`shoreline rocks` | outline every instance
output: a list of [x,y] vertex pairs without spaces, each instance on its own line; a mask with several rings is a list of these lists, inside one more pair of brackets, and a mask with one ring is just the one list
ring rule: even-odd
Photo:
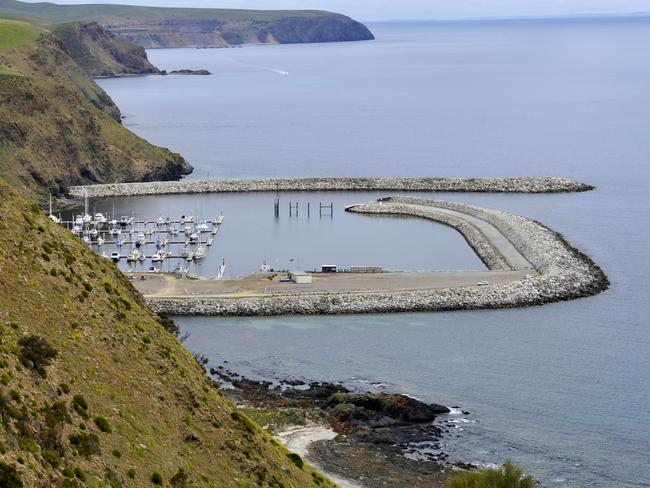
[[[419,290],[372,290],[357,292],[321,292],[235,298],[204,297],[170,298],[147,298],[147,303],[156,312],[174,315],[253,316],[381,313],[468,310],[512,308],[540,305],[595,295],[607,289],[609,282],[603,271],[587,256],[573,247],[558,233],[537,222],[498,210],[485,209],[464,204],[410,197],[393,197],[382,200],[390,205],[375,202],[351,207],[350,211],[374,214],[407,213],[437,221],[440,214],[435,212],[436,208],[445,208],[465,213],[484,220],[498,229],[532,265],[540,275],[519,281],[491,285]],[[466,231],[465,236],[475,249],[485,246],[484,239]],[[422,206],[431,207],[431,214],[421,211]],[[490,251],[486,248],[482,253],[486,257]],[[446,221],[448,225],[454,226],[454,221]]]
[[344,177],[340,178],[301,178],[194,181],[189,180],[175,181],[161,181],[137,183],[120,183],[69,187],[69,194],[74,197],[83,197],[87,195],[92,198],[193,193],[268,192],[305,191],[392,191],[417,192],[484,192],[507,193],[550,193],[591,191],[594,187],[577,181],[556,177],[473,178],[449,178],[427,177],[417,178]]

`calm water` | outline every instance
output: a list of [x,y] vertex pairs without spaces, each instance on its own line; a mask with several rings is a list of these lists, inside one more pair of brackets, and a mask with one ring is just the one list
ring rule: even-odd
[[[540,220],[558,230],[602,265],[612,281],[612,290],[593,298],[531,309],[481,312],[333,317],[287,317],[268,319],[181,319],[181,324],[192,334],[186,346],[206,354],[216,363],[226,359],[237,372],[264,377],[289,376],[342,381],[357,386],[383,381],[395,390],[471,410],[474,423],[462,424],[461,437],[448,439],[453,456],[470,461],[499,462],[512,456],[550,487],[649,487],[650,417],[650,299],[648,250],[650,201],[648,121],[650,110],[650,22],[628,22],[375,25],[376,43],[252,47],[224,50],[172,50],[151,52],[151,59],[162,68],[209,68],[213,77],[145,77],[101,82],[127,115],[126,125],[151,140],[182,152],[197,168],[195,177],[225,177],[339,175],[458,175],[469,176],[555,174],[584,180],[600,187],[596,192],[574,195],[441,195],[450,198],[508,210]],[[406,220],[358,221],[359,225],[380,228],[382,233],[429,232],[431,250],[443,249],[442,233]],[[406,235],[376,257],[400,256],[416,264],[423,245]],[[259,221],[268,235],[272,210],[256,196],[244,207],[265,210]],[[160,209],[169,208],[171,199],[158,198]]]

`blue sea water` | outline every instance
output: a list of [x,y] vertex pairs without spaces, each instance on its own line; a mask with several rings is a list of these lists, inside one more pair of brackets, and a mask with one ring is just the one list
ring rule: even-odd
[[[603,21],[380,24],[372,26],[378,40],[371,42],[312,45],[255,46],[238,49],[150,51],[150,57],[160,68],[206,68],[214,73],[209,77],[144,77],[100,81],[123,110],[127,127],[150,140],[180,152],[197,167],[193,178],[359,175],[466,176],[560,175],[596,184],[598,190],[581,194],[541,195],[440,194],[434,196],[508,210],[540,221],[559,231],[602,266],[612,282],[611,290],[592,298],[522,310],[332,317],[228,318],[183,318],[178,321],[191,335],[185,346],[246,375],[267,378],[287,376],[338,381],[358,387],[383,381],[390,389],[469,410],[474,422],[461,425],[447,447],[453,458],[488,463],[514,458],[548,487],[650,487],[650,266],[647,253],[650,236],[650,139],[650,21]],[[405,240],[380,252],[396,256],[422,252],[422,243]],[[399,233],[413,224],[386,219],[383,231]],[[454,246],[429,235],[432,250]],[[357,201],[356,195],[338,195],[339,204]],[[170,206],[169,196],[156,199],[160,210]],[[260,239],[273,239],[269,231]]]

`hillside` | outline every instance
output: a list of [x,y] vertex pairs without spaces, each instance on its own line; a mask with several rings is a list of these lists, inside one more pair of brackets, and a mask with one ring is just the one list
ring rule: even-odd
[[48,24],[53,24],[87,20],[94,20],[117,35],[146,48],[169,47],[215,47],[253,43],[300,43],[369,40],[375,38],[366,26],[346,16],[330,12],[309,10],[283,11],[216,9],[170,8],[99,4],[75,5],[58,5],[51,3],[27,3],[14,0],[0,0],[0,15],[32,19]]
[[97,22],[72,22],[53,26],[51,30],[54,35],[61,40],[72,57],[87,75],[94,77],[123,75],[128,74],[142,74],[159,73],[158,69],[149,62],[144,48],[116,36],[102,28]]
[[285,450],[231,404],[207,376],[198,362],[163,325],[172,330],[170,324],[151,314],[123,274],[113,264],[100,258],[17,194],[15,190],[0,180],[0,307],[0,485],[4,487],[138,487],[162,485],[176,487],[300,487],[334,486]]
[[21,22],[0,20],[0,70],[0,171],[8,182],[45,197],[48,191],[58,196],[64,196],[68,186],[83,183],[162,180],[177,179],[191,171],[191,167],[181,156],[166,149],[154,146],[124,128],[120,123],[120,112],[108,95],[83,73],[64,48],[61,42],[49,32]]

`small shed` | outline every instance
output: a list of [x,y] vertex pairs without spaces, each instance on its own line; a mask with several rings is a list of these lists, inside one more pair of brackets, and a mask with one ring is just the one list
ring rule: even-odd
[[309,273],[302,271],[293,271],[289,273],[289,277],[291,281],[297,284],[312,284],[312,277]]

